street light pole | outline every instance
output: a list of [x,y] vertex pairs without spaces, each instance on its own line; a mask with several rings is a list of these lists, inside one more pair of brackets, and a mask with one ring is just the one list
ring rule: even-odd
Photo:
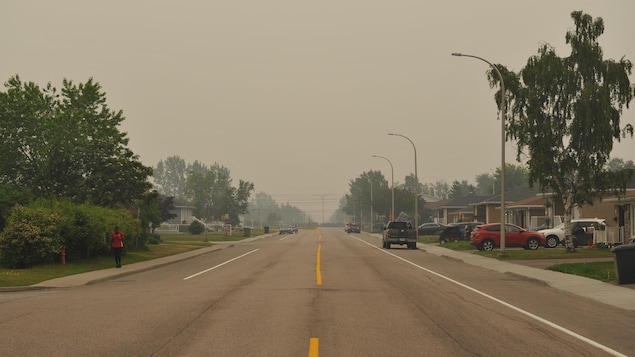
[[417,171],[417,154],[415,145],[411,139],[401,134],[389,133],[387,134],[393,136],[398,136],[402,137],[406,139],[411,143],[414,150],[414,161],[415,185],[415,213],[414,211],[415,229],[416,234],[418,237],[418,207],[419,189],[419,185]]
[[390,220],[394,220],[394,169],[392,164],[390,160],[385,157],[377,155],[372,155],[372,157],[374,157],[381,158],[385,160],[390,164],[391,168],[391,196],[392,200],[391,209],[391,215]]
[[501,134],[502,138],[501,143],[501,189],[500,198],[501,214],[500,251],[499,256],[506,256],[507,254],[505,250],[505,144],[506,140],[505,129],[505,118],[506,104],[505,89],[503,77],[498,68],[488,61],[482,58],[477,56],[459,53],[452,53],[453,56],[459,56],[475,58],[484,62],[494,69],[498,76],[500,81],[501,89],[500,117],[501,123]]
[[373,185],[372,181],[370,177],[368,177],[368,179],[370,183],[370,231],[372,234],[373,230]]
[[[362,194],[363,192],[361,188],[354,185],[350,186],[360,191],[360,222],[359,220],[360,229],[362,229],[363,225],[363,196]],[[355,211],[354,209],[353,211]]]

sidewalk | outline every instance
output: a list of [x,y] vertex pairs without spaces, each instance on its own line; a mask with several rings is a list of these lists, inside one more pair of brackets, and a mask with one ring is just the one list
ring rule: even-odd
[[[522,264],[518,261],[514,262],[505,262],[468,253],[446,249],[436,245],[426,244],[418,244],[419,249],[438,256],[451,258],[469,264],[500,272],[500,273],[513,275],[537,282],[557,289],[630,311],[635,311],[635,288],[635,284],[621,285],[615,285],[584,277],[547,270]],[[562,261],[554,261],[552,265]]]
[[[464,252],[447,249],[434,244],[426,244],[418,243],[418,249],[428,253],[507,274],[513,275],[577,295],[589,298],[596,301],[635,312],[635,284],[617,285],[606,283],[588,278],[546,270],[544,265],[550,266],[561,261],[542,261],[538,262],[524,261],[505,262]],[[226,248],[242,242],[260,239],[273,235],[268,234],[233,242],[220,242],[212,247],[199,249],[180,254],[142,262],[126,265],[119,269],[113,268],[73,275],[42,282],[29,287],[14,287],[0,288],[0,292],[18,291],[57,288],[69,288],[96,283],[124,276],[133,274],[179,262]]]
[[7,292],[61,288],[69,288],[93,284],[153,269],[172,264],[227,248],[246,241],[251,241],[269,236],[269,234],[256,237],[244,239],[240,241],[222,242],[217,242],[214,246],[194,250],[179,254],[141,262],[126,265],[124,259],[122,268],[112,268],[71,275],[41,282],[30,286],[6,287],[0,287],[0,293]]

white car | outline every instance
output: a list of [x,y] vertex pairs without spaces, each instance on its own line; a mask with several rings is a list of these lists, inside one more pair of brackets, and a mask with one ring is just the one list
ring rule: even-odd
[[[605,219],[593,218],[585,218],[581,219],[571,219],[572,228],[573,242],[575,247],[582,245],[583,246],[587,245],[589,240],[593,238],[593,232],[587,228],[595,228],[598,226],[606,226]],[[564,228],[564,223],[562,223],[554,228],[539,230],[538,232],[545,236],[546,242],[545,248],[553,248],[560,244],[564,244],[565,237]]]

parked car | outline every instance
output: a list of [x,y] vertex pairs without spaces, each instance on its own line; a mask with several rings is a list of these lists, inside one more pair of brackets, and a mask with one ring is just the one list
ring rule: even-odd
[[451,224],[441,232],[439,240],[439,244],[444,244],[448,242],[455,242],[460,240],[464,240],[469,241],[472,232],[476,227],[485,224],[482,222],[459,222]]
[[349,222],[346,227],[346,232],[349,233],[360,233],[361,231],[360,226],[355,222]]
[[448,227],[448,225],[441,224],[432,222],[428,222],[430,223],[426,223],[419,225],[418,230],[418,234],[421,235],[433,235],[438,233],[442,231]]
[[[590,228],[606,227],[606,223],[604,219],[594,218],[585,218],[581,219],[571,219],[572,227],[573,242],[575,247],[581,245],[583,246],[588,245],[589,240],[593,240],[593,229]],[[545,236],[546,242],[546,247],[553,248],[560,244],[565,244],[564,222],[554,228],[538,230],[538,232]]]
[[[544,236],[537,232],[528,230],[516,225],[507,223],[505,226],[505,245],[512,247],[522,247],[526,249],[534,250],[541,246],[545,246],[546,240]],[[493,223],[479,226],[472,231],[470,240],[470,244],[479,250],[490,251],[497,247],[500,247],[500,233],[501,223]]]

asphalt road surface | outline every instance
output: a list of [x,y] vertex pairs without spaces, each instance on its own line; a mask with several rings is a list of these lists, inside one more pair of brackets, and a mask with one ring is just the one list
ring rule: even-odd
[[635,355],[635,313],[602,304],[530,281],[419,251],[402,248],[382,249],[379,239],[365,234],[347,234],[341,229],[333,229],[304,230],[292,235],[276,235],[231,247],[171,265],[101,283],[68,289],[16,293],[0,301],[0,356],[386,356],[608,356]]

